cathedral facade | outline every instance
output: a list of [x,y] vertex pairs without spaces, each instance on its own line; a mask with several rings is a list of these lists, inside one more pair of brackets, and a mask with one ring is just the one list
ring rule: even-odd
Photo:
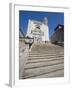
[[41,22],[42,21],[33,20],[29,19],[28,24],[27,32],[26,36],[31,37],[29,38],[34,38],[34,42],[48,41],[49,41],[49,32],[48,21],[46,17],[45,17],[43,21]]

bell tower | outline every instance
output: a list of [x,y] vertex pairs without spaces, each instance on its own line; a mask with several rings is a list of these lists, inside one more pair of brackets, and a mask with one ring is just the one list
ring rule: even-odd
[[44,17],[44,24],[47,25],[48,25],[48,21],[47,17]]

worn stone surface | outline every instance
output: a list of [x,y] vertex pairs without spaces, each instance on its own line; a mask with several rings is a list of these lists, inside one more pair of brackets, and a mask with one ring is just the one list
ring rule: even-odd
[[50,44],[46,43],[48,44],[34,44],[30,52],[29,51],[29,56],[26,64],[24,68],[25,72],[24,71],[24,76],[25,80],[27,78],[42,78],[57,77],[63,77],[64,75],[64,47],[63,47],[56,45]]
[[[45,43],[47,44],[42,43],[44,44],[41,43],[37,44],[36,43],[32,45],[31,49],[29,51],[29,46],[24,44],[24,41],[23,44],[21,41],[20,43],[20,58],[19,62],[20,68],[19,66],[20,71],[19,69],[20,77],[20,79],[33,78],[42,78],[57,77],[63,77],[64,75],[64,47],[63,47],[56,45]],[[24,48],[24,52],[23,50]]]

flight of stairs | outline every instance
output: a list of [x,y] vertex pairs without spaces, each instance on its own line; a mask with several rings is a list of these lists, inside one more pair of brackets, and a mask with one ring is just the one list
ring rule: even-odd
[[58,46],[59,45],[49,44],[33,44],[33,45],[30,52],[29,51],[29,56],[25,66],[24,69],[24,79],[29,78],[41,78],[56,77],[63,77],[64,75],[64,47]]

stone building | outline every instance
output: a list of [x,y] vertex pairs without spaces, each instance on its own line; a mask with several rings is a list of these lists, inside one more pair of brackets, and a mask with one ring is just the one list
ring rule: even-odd
[[54,33],[51,35],[50,40],[52,43],[64,43],[64,25],[58,24],[60,25],[56,25],[58,26],[54,29]]
[[34,42],[48,41],[49,41],[49,32],[48,21],[46,17],[45,17],[43,21],[43,22],[29,19],[28,23],[28,27],[26,36],[33,38],[34,38]]

